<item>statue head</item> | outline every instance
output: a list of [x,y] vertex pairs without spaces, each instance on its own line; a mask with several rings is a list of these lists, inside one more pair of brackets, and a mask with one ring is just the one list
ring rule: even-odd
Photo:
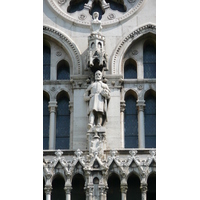
[[93,14],[93,18],[96,22],[97,20],[98,22],[99,14],[98,12],[94,12]]
[[95,79],[96,81],[100,81],[102,78],[102,72],[99,70],[98,69],[95,73]]

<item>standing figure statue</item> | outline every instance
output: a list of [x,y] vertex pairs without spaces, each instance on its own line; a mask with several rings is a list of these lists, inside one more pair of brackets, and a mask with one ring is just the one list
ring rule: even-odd
[[106,84],[101,81],[102,77],[102,72],[98,70],[95,74],[95,82],[90,85],[89,86],[86,91],[84,95],[84,99],[85,101],[89,101],[88,114],[89,116],[88,129],[92,128],[95,125],[97,125],[97,127],[101,127],[106,120],[107,122],[107,100],[110,99],[110,91],[107,84]]

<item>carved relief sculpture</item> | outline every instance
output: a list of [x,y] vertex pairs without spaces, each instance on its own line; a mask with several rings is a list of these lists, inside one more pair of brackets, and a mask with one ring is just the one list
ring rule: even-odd
[[110,91],[107,84],[106,84],[101,81],[102,79],[102,72],[98,70],[97,70],[95,74],[95,82],[90,85],[89,86],[86,91],[84,95],[84,100],[88,102],[89,102],[88,112],[89,120],[88,125],[88,129],[92,128],[95,125],[97,125],[97,127],[101,127],[107,119],[107,111],[108,99],[110,99]]

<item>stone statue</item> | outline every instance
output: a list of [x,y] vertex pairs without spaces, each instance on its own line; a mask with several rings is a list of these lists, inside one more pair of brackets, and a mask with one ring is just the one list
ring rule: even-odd
[[95,125],[97,125],[97,127],[101,127],[106,120],[107,122],[107,109],[108,99],[110,99],[110,91],[107,84],[106,84],[101,81],[102,77],[102,72],[98,70],[95,74],[95,82],[90,85],[89,86],[86,91],[84,95],[84,99],[85,101],[89,101],[88,114],[89,116],[88,129],[92,128]]
[[100,34],[101,28],[102,30],[101,21],[97,18],[99,18],[99,13],[98,12],[94,12],[93,15],[93,19],[91,23],[91,28],[92,34]]

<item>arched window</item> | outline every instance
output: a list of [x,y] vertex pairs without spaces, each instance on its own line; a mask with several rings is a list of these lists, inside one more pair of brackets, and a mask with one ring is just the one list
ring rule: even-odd
[[57,99],[58,105],[57,109],[56,126],[56,149],[69,149],[69,145],[70,127],[70,118],[69,103],[69,99],[66,93],[65,92],[61,92],[58,96]]
[[146,103],[145,112],[145,147],[148,148],[156,148],[156,100],[155,93],[151,90],[147,92],[145,96],[145,105]]
[[156,200],[156,174],[155,173],[151,174],[148,178],[147,185],[148,183],[147,198],[149,200]]
[[133,95],[129,94],[127,94],[125,98],[125,100],[126,108],[124,113],[125,115],[124,125],[125,135],[125,148],[137,148],[138,146],[138,121],[137,114],[136,99]]
[[45,44],[44,43],[43,50],[43,80],[50,80],[50,59],[51,61],[50,52],[50,47]]
[[71,198],[71,200],[85,200],[86,198],[86,196],[84,190],[85,181],[82,175],[80,174],[76,174],[73,178],[72,183]]
[[59,62],[57,66],[57,80],[69,80],[70,78],[70,70],[68,62],[64,60],[63,60]]
[[53,188],[52,193],[52,200],[64,200],[66,199],[65,194],[64,188],[65,184],[65,183],[64,179],[60,176],[58,176],[53,180],[52,185]]
[[112,173],[110,177],[108,179],[108,185],[107,200],[121,200],[121,195],[120,184],[120,180],[117,174],[113,173]]
[[43,149],[48,149],[49,147],[49,108],[48,110],[49,98],[48,96],[45,92],[43,95]]
[[128,200],[141,200],[141,193],[140,184],[140,180],[136,175],[132,173],[129,177],[127,182],[128,184],[127,199]]
[[124,79],[137,79],[137,65],[135,61],[131,59],[130,59],[126,61],[124,67]]
[[155,45],[151,42],[146,42],[144,45],[143,54],[143,58],[144,74],[144,78],[156,78],[156,50]]

